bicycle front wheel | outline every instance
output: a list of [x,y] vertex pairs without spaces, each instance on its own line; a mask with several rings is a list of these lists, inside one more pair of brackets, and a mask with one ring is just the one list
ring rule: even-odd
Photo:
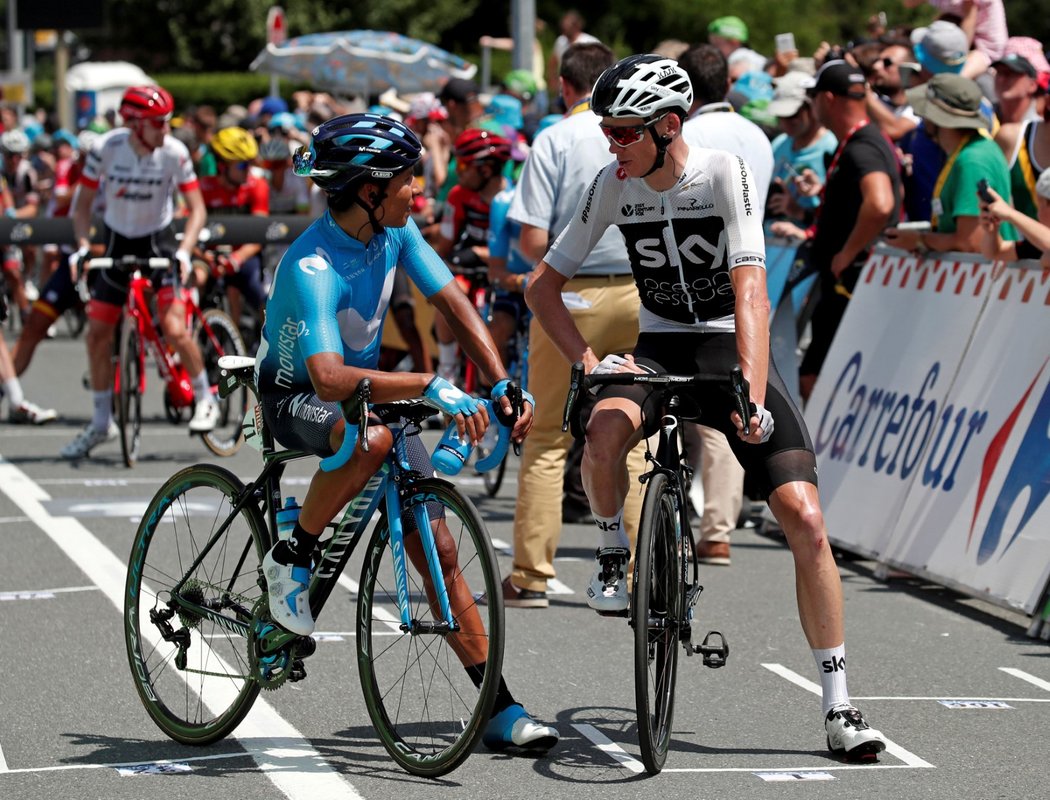
[[250,669],[247,634],[256,604],[266,596],[261,587],[261,561],[269,536],[259,508],[251,502],[233,515],[234,502],[244,489],[240,480],[227,470],[210,465],[196,465],[176,473],[160,489],[147,508],[137,532],[130,557],[125,589],[124,630],[129,661],[137,692],[151,718],[170,738],[188,745],[207,745],[228,735],[247,714],[260,689]]
[[[403,552],[392,552],[386,518],[374,530],[362,568],[357,621],[358,662],[365,702],[379,738],[392,758],[408,772],[430,778],[448,773],[464,761],[476,745],[491,714],[502,670],[504,637],[502,596],[497,562],[485,526],[473,505],[444,481],[434,479],[417,482],[401,504],[406,528],[405,548],[412,563],[406,565]],[[414,529],[413,510],[423,505],[429,513],[456,628],[450,632],[436,607],[432,586]],[[394,571],[400,566],[408,572],[410,630],[403,630]],[[483,595],[488,599],[484,606],[476,601]]]
[[674,491],[666,474],[656,472],[650,478],[643,503],[639,527],[633,587],[633,612],[635,687],[639,737],[642,760],[648,773],[657,775],[664,766],[671,737],[679,644],[678,632],[683,600],[676,535],[677,517]]
[[245,386],[240,386],[226,398],[219,398],[216,389],[221,371],[217,363],[223,355],[247,355],[247,350],[241,334],[233,320],[224,312],[218,309],[208,309],[202,312],[194,336],[200,348],[206,373],[220,410],[219,419],[214,429],[203,434],[202,438],[205,445],[212,453],[221,457],[233,456],[243,443],[242,423],[249,404],[249,389]]
[[133,467],[137,461],[141,440],[141,411],[143,380],[143,355],[141,350],[142,344],[138,333],[137,320],[129,315],[125,315],[122,323],[119,343],[118,380],[118,390],[115,394],[118,422],[123,460],[127,467]]

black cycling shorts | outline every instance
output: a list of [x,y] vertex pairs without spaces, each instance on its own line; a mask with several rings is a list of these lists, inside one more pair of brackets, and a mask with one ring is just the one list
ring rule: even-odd
[[[641,333],[633,353],[636,362],[661,373],[688,375],[698,373],[727,375],[726,384],[705,386],[689,390],[689,399],[696,405],[681,409],[682,416],[724,433],[735,455],[765,500],[776,487],[795,481],[817,484],[816,460],[807,427],[770,357],[764,405],[774,417],[774,431],[769,440],[761,444],[750,444],[740,440],[730,417],[735,407],[728,382],[729,371],[739,362],[734,333]],[[626,397],[642,407],[644,431],[647,437],[659,430],[659,412],[656,396],[650,386],[603,386],[598,395],[599,400],[609,397]]]
[[[132,238],[125,237],[111,230],[107,230],[107,246],[105,256],[118,259],[124,256],[134,256],[138,258],[162,257],[172,259],[177,245],[173,229],[169,227],[144,237]],[[91,299],[99,303],[114,306],[122,306],[127,298],[130,276],[126,270],[115,267],[102,270],[98,278],[91,283]],[[159,270],[153,273],[152,281],[155,288],[175,286],[175,276],[179,265],[173,264],[169,270]]]

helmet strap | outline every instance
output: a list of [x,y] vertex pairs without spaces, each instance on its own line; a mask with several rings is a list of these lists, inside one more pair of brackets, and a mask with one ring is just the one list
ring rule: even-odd
[[653,165],[642,177],[647,177],[661,168],[664,164],[667,150],[673,140],[672,138],[658,135],[650,125],[646,127],[652,137],[657,149],[657,153]]
[[143,137],[142,132],[146,124],[145,119],[136,119],[127,126],[131,132],[133,139],[148,153],[152,153],[157,147],[149,145]]
[[371,204],[362,199],[359,191],[354,194],[354,201],[365,210],[374,235],[380,234],[384,231],[384,227],[375,216],[375,212],[386,198],[386,187],[381,187],[377,192],[372,195],[374,199]]

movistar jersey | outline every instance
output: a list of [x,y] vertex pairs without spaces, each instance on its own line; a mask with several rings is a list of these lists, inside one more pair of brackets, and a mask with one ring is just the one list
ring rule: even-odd
[[497,194],[492,201],[490,208],[490,219],[488,233],[488,245],[490,257],[505,259],[508,272],[515,274],[526,274],[533,267],[520,250],[520,237],[521,225],[508,217],[508,212],[516,190],[512,185]]
[[764,212],[751,174],[743,159],[724,151],[691,147],[684,169],[674,187],[661,193],[651,189],[644,179],[625,178],[615,162],[602,169],[580,201],[573,217],[547,254],[544,260],[565,277],[571,277],[609,226],[616,226],[623,235],[642,306],[639,317],[641,332],[734,331],[734,294],[730,280],[730,269],[745,265],[766,268],[762,220]]
[[323,351],[338,353],[347,366],[374,369],[378,363],[382,330],[394,282],[395,270],[399,263],[424,295],[430,297],[452,280],[450,271],[423,238],[412,220],[404,228],[388,228],[372,238],[367,246],[345,233],[327,212],[298,237],[281,260],[273,279],[267,303],[261,344],[257,354],[256,375],[260,392],[313,391],[305,360]]

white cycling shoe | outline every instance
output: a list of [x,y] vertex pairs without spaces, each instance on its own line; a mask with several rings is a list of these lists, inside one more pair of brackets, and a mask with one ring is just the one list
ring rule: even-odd
[[828,747],[836,756],[844,756],[848,759],[872,760],[886,748],[886,741],[881,732],[869,726],[865,721],[859,710],[851,705],[841,705],[834,708],[829,712],[825,720]]
[[189,422],[189,429],[191,433],[205,433],[214,430],[218,422],[220,414],[220,410],[218,405],[214,399],[210,398],[197,402],[195,406],[193,415]]
[[107,429],[103,431],[96,428],[90,423],[79,433],[73,441],[62,447],[60,454],[62,458],[74,460],[87,457],[92,450],[99,445],[117,438],[119,434],[119,429],[114,421],[110,420]]
[[626,611],[628,606],[627,584],[625,574],[630,557],[629,549],[616,547],[614,548],[600,548],[596,553],[596,565],[586,592],[588,605],[601,614],[614,614]]
[[559,732],[553,727],[536,722],[521,705],[516,703],[508,707],[490,719],[483,734],[483,744],[490,750],[499,751],[512,747],[537,752],[549,750],[559,740]]
[[264,556],[262,564],[268,592],[270,614],[274,622],[289,631],[301,636],[308,636],[314,631],[314,622],[310,608],[308,588],[311,572],[309,568],[285,564],[275,560],[273,556],[274,548],[281,546],[280,541]]

